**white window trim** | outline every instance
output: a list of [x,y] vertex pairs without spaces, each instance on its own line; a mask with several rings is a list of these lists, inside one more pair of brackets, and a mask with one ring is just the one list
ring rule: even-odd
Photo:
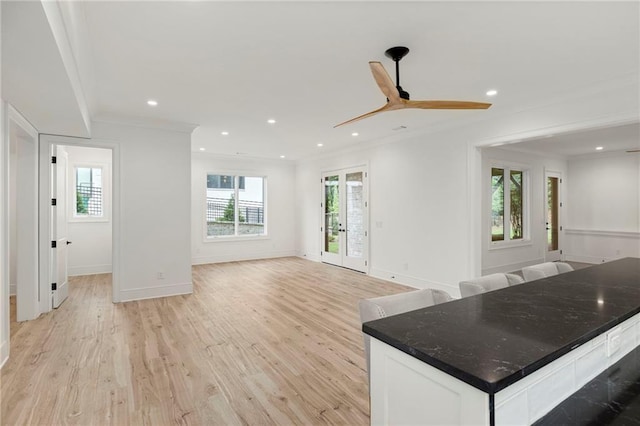
[[511,170],[520,171],[523,173],[523,202],[524,206],[523,213],[523,238],[515,240],[510,240],[510,221],[507,219],[510,212],[510,197],[505,195],[510,193],[510,180],[506,180],[508,184],[504,192],[505,196],[504,203],[504,240],[500,241],[491,241],[491,224],[492,219],[491,210],[492,206],[490,200],[488,208],[488,250],[496,250],[527,246],[532,245],[530,228],[531,210],[531,167],[523,164],[508,162],[494,162],[489,163],[489,168],[484,175],[489,177],[487,186],[488,192],[486,199],[491,200],[492,191],[491,178],[491,169],[496,168],[503,169],[505,174],[509,174]]
[[[111,172],[109,163],[89,162],[75,162],[69,163],[68,172],[71,176],[67,177],[71,185],[68,199],[69,208],[68,223],[104,223],[110,221],[111,180]],[[102,216],[76,216],[76,168],[102,168]]]
[[[266,240],[270,239],[268,232],[268,209],[267,205],[268,197],[268,176],[262,173],[248,172],[211,171],[205,173],[203,180],[204,181],[203,214],[202,222],[203,224],[203,243],[233,242],[257,240]],[[238,227],[238,210],[235,209],[235,235],[212,236],[208,236],[207,210],[207,175],[223,175],[232,176],[259,177],[263,179],[264,230],[263,234],[255,235],[257,234],[237,235]],[[219,190],[235,191],[233,193],[239,193],[247,190],[243,189],[237,188],[240,180],[234,179],[234,189],[214,189]]]

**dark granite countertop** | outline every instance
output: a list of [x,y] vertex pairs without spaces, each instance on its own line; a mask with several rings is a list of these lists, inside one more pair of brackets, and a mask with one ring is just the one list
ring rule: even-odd
[[623,425],[628,426],[635,425],[640,426],[640,346],[624,357],[588,383],[535,423],[535,426],[589,426],[593,425],[604,426]]
[[640,258],[626,258],[555,276],[382,319],[362,324],[364,332],[487,393],[494,394],[636,314],[640,311]]

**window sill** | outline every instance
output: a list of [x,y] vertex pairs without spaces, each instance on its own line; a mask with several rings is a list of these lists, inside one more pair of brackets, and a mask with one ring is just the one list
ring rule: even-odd
[[70,218],[66,221],[69,223],[106,223],[110,222],[110,218],[103,218],[105,217],[100,218],[96,217],[97,218],[86,218],[72,217],[74,218]]
[[207,243],[236,242],[251,241],[262,240],[267,240],[271,238],[267,235],[250,235],[246,236],[228,236],[206,237],[204,238],[204,242]]
[[512,248],[529,246],[533,245],[531,239],[524,239],[526,240],[511,241],[503,242],[505,241],[495,242],[490,242],[488,249],[489,251],[494,250],[508,249]]

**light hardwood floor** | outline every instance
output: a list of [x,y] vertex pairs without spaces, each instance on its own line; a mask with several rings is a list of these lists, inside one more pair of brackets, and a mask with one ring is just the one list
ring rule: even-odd
[[11,323],[11,358],[0,372],[1,386],[1,423],[5,424],[152,425],[179,424],[201,425],[332,424],[356,425],[369,423],[368,386],[357,305],[358,299],[410,290],[405,287],[339,268],[295,258],[278,259],[195,266],[193,270],[194,294],[118,304],[111,304],[110,275],[96,275],[73,278],[70,283],[70,297],[59,309],[28,323]]

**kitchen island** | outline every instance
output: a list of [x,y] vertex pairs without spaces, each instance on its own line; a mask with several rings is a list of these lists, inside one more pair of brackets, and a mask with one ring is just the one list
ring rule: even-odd
[[640,259],[627,258],[595,266],[366,323],[362,330],[371,336],[371,424],[531,424],[540,419],[560,403],[634,349],[640,342]]

